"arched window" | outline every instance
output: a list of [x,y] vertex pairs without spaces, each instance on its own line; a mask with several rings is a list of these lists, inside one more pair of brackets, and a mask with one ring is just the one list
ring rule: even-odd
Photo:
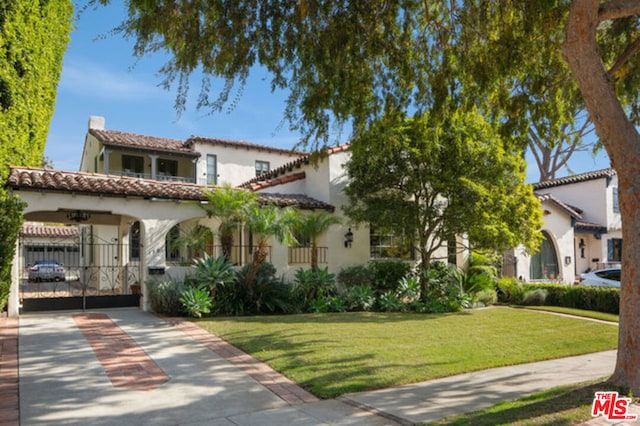
[[547,231],[542,232],[544,238],[538,253],[534,254],[531,259],[530,272],[530,279],[534,280],[553,279],[557,279],[559,274],[558,257],[553,242]]
[[136,220],[132,225],[130,229],[129,236],[129,246],[130,260],[140,260],[140,222]]

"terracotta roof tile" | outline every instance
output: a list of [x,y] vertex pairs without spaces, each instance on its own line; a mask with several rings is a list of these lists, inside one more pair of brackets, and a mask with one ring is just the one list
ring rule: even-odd
[[237,186],[241,188],[256,190],[253,188],[280,176],[285,175],[291,172],[295,169],[299,169],[303,166],[313,162],[315,160],[311,157],[315,155],[316,159],[321,158],[325,155],[331,155],[340,152],[347,151],[349,148],[349,144],[344,144],[333,147],[326,148],[310,155],[304,155],[297,159],[253,178]]
[[250,142],[230,140],[212,137],[196,136],[192,136],[185,142],[185,146],[191,147],[195,144],[198,143],[223,146],[228,147],[239,148],[277,153],[294,156],[304,155],[304,152],[274,147],[252,143]]
[[579,174],[552,180],[544,181],[533,184],[533,189],[536,190],[560,186],[568,184],[572,184],[592,180],[605,178],[609,178],[615,175],[616,171],[611,168],[605,169]]
[[61,226],[46,226],[41,224],[27,223],[23,223],[21,230],[21,236],[26,237],[59,238],[70,238],[79,236],[79,232],[77,227]]
[[261,181],[249,184],[249,189],[253,191],[257,191],[268,188],[300,180],[306,179],[306,174],[303,170],[303,172],[296,173],[291,175],[287,175],[280,177],[263,181]]
[[582,219],[582,210],[575,207],[569,205],[565,203],[553,195],[551,194],[536,194],[537,198],[542,202],[548,201],[554,204],[558,207],[566,212],[571,216],[577,219]]
[[196,157],[201,155],[193,150],[185,142],[181,140],[159,137],[130,133],[114,130],[104,130],[91,128],[89,132],[105,145],[110,146],[126,147],[176,153],[187,155]]
[[[202,193],[207,186],[177,182],[168,182],[82,172],[71,172],[49,169],[11,167],[6,186],[16,190],[71,193],[102,196],[156,198],[161,199],[202,201],[206,199]],[[305,209],[319,209],[334,210],[333,206],[301,194],[260,194],[258,199],[262,202],[271,202],[283,206],[294,206]]]

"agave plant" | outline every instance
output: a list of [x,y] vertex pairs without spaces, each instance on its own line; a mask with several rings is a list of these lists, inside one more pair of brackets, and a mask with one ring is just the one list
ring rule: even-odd
[[236,273],[230,261],[225,256],[213,257],[206,254],[202,257],[194,260],[194,266],[196,270],[193,279],[197,287],[209,289],[213,297],[215,294],[215,289],[228,283],[233,282],[236,278]]

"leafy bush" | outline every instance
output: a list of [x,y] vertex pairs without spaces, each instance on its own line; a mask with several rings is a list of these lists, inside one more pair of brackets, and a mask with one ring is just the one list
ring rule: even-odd
[[262,275],[256,277],[253,284],[249,289],[249,293],[247,299],[246,311],[253,314],[270,313],[274,313],[278,312],[285,313],[291,311],[291,291],[290,286],[286,284],[281,280],[274,277],[270,277]]
[[314,270],[301,268],[296,271],[294,279],[293,290],[293,298],[296,305],[303,311],[307,311],[311,302],[319,297],[332,296],[336,294],[335,275],[328,272],[328,268],[318,269]]
[[187,313],[191,316],[199,318],[203,314],[207,314],[211,312],[212,301],[209,293],[206,289],[197,287],[188,287],[181,292],[180,301]]
[[368,286],[373,288],[376,278],[373,270],[365,265],[358,265],[345,268],[340,271],[337,276],[337,282],[341,287],[343,289],[348,289],[362,285]]
[[192,278],[195,285],[201,288],[208,288],[214,298],[217,287],[221,287],[236,280],[236,273],[231,262],[224,256],[212,257],[205,253],[203,258],[193,259],[195,271]]
[[346,306],[344,300],[339,296],[323,296],[317,298],[310,302],[309,307],[309,312],[316,313],[339,312],[346,312]]
[[515,278],[507,277],[502,277],[498,282],[498,291],[497,289],[498,302],[502,303],[515,304],[521,304],[524,297],[525,291],[522,282],[521,282]]
[[497,302],[497,295],[496,291],[491,289],[483,290],[476,292],[474,296],[475,300],[482,306],[491,306]]
[[443,262],[433,262],[427,270],[420,278],[422,289],[422,297],[427,311],[436,313],[441,312],[452,312],[460,310],[471,305],[471,300],[464,292],[460,280],[460,275],[457,267],[448,265]]
[[618,288],[583,286],[581,285],[575,286],[563,284],[525,284],[526,287],[532,289],[543,289],[548,292],[544,305],[557,306],[589,310],[619,315],[620,292]]
[[348,290],[345,294],[345,299],[348,310],[355,311],[368,311],[372,309],[375,302],[375,298],[373,290],[369,287],[364,285],[359,285]]
[[536,289],[535,290],[527,291],[524,296],[522,304],[528,306],[541,306],[545,304],[545,300],[548,293],[545,289]]
[[11,268],[15,253],[15,245],[18,238],[23,218],[21,213],[27,205],[16,196],[0,189],[0,292],[0,312],[3,312],[6,308],[11,285]]
[[181,316],[184,312],[183,306],[180,300],[182,291],[186,289],[185,284],[181,281],[173,279],[167,279],[160,281],[150,280],[146,282],[151,309],[156,313],[171,316]]
[[405,303],[409,305],[421,302],[420,301],[421,291],[421,287],[420,282],[418,278],[413,276],[408,276],[399,281],[397,293],[400,299]]
[[411,265],[407,262],[396,260],[383,260],[379,261],[372,261],[368,264],[368,268],[373,272],[373,289],[377,292],[381,293],[385,291],[395,291],[400,281],[410,273],[411,269]]
[[485,290],[494,290],[497,280],[495,268],[491,266],[473,266],[469,268],[465,282],[464,290],[470,293],[476,293]]
[[385,312],[395,312],[404,311],[406,308],[406,304],[395,294],[391,292],[387,292],[380,295],[378,299],[378,306],[380,311]]

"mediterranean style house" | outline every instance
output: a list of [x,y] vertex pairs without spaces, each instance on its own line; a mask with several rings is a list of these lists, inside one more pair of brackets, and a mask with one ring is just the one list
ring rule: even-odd
[[516,260],[513,275],[520,277],[525,281],[550,280],[566,283],[573,283],[586,271],[612,267],[620,267],[622,256],[622,237],[621,220],[618,202],[618,183],[616,171],[610,168],[537,183],[533,185],[535,193],[541,201],[544,225],[542,231],[544,239],[539,252],[531,256],[520,250],[515,250],[512,254]]
[[[324,210],[337,216],[342,224],[332,226],[318,241],[320,266],[335,274],[345,267],[363,264],[374,258],[402,257],[411,261],[413,255],[402,249],[395,236],[372,230],[366,225],[351,224],[341,208],[348,202],[344,192],[348,177],[344,166],[349,157],[348,144],[330,148],[313,163],[307,153],[236,141],[194,136],[183,141],[106,129],[104,117],[90,117],[79,171],[74,172],[39,168],[11,167],[7,186],[27,203],[24,220],[75,227],[78,251],[64,266],[67,274],[99,295],[103,290],[129,292],[135,287],[141,287],[143,308],[148,309],[145,284],[149,279],[182,278],[190,266],[195,252],[182,244],[184,236],[194,232],[207,235],[206,251],[213,256],[221,255],[221,247],[216,235],[217,219],[208,218],[199,204],[205,201],[204,191],[227,183],[239,190],[256,192],[260,202],[295,207],[304,212]],[[310,247],[285,247],[273,241],[270,248],[269,260],[281,275],[291,277],[295,270],[310,265]],[[234,240],[236,245],[230,259],[239,267],[250,262],[255,241],[250,232],[238,228]],[[9,311],[15,315],[24,296],[20,294],[27,264],[16,261]],[[468,257],[466,250],[452,250],[445,247],[434,258],[465,265]],[[25,259],[24,239],[18,249],[19,259]],[[51,261],[45,248],[44,258],[29,261]]]

